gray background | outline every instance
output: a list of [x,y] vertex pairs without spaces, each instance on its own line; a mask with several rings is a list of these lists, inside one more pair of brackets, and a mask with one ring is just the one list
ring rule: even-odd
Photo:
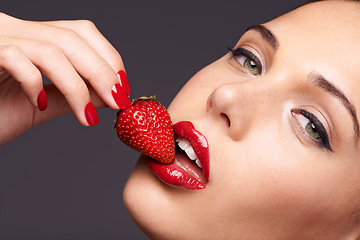
[[[118,139],[112,127],[116,111],[109,109],[98,110],[100,124],[95,127],[82,127],[71,113],[49,121],[30,130],[11,142],[0,147],[0,239],[89,239],[100,239],[104,240],[119,239],[146,239],[145,235],[138,230],[122,204],[122,190],[139,154],[123,145]],[[132,97],[156,94],[160,102],[167,106],[186,81],[204,66],[225,54],[228,46],[233,46],[247,26],[265,22],[292,9],[303,1],[276,0],[228,1],[191,1],[187,0],[175,1],[138,0],[94,1],[2,0],[0,4],[0,10],[16,17],[31,20],[86,19],[92,20],[123,57],[132,89]]]

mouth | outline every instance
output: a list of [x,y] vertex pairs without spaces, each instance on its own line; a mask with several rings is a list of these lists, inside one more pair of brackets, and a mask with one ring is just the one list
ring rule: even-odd
[[207,140],[203,134],[196,130],[192,123],[188,121],[182,121],[173,125],[174,132],[177,145],[176,150],[176,159],[174,163],[166,165],[158,163],[150,159],[148,161],[148,165],[154,174],[161,180],[167,184],[192,190],[199,190],[205,188],[209,180],[210,165],[209,148]]

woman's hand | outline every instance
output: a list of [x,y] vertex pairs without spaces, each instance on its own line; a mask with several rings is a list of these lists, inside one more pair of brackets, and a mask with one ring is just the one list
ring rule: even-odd
[[[54,117],[72,111],[80,123],[85,126],[97,124],[99,120],[95,108],[109,106],[114,109],[125,108],[130,104],[130,89],[124,69],[123,63],[119,54],[97,29],[93,23],[85,20],[70,21],[38,22],[19,20],[0,12],[0,145],[6,143],[30,128]],[[42,81],[42,73],[54,84],[44,87]]]

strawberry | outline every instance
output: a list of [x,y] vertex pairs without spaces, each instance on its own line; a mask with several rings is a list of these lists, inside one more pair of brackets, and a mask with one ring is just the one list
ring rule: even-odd
[[170,117],[165,107],[161,103],[154,101],[155,97],[143,97],[133,101],[131,107],[119,111],[117,116],[115,128],[116,128],[117,134],[121,141],[132,148],[146,155],[163,164],[169,164],[175,161],[175,150],[174,135]]

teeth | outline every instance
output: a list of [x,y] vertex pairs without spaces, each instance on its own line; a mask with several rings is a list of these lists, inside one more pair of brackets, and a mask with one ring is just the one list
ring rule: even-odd
[[197,160],[196,158],[195,162],[199,168],[202,168],[202,166],[198,158]]
[[177,162],[179,161],[175,158],[175,159],[174,163],[185,170],[187,170],[179,163],[181,162]]
[[184,139],[183,139],[179,141],[178,144],[181,149],[185,151],[188,149],[192,149],[190,142]]
[[191,160],[194,160],[197,165],[201,168],[202,168],[201,164],[198,158],[191,145],[189,141],[185,139],[178,138],[177,137],[176,142],[178,142],[178,146],[184,151]]
[[191,160],[196,160],[197,158],[197,156],[194,151],[193,148],[189,148],[185,150],[186,153]]

